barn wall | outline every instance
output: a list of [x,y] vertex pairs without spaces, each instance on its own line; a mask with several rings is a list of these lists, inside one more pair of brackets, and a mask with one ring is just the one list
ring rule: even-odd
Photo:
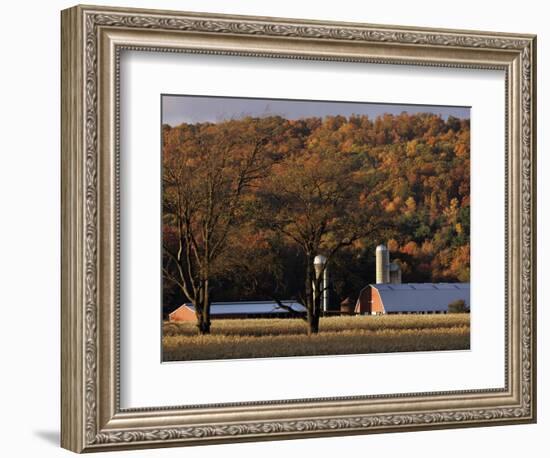
[[371,304],[371,313],[375,313],[377,314],[381,313],[385,313],[384,305],[378,290],[375,288],[371,287],[372,292],[371,297],[372,295]]
[[172,321],[194,321],[196,318],[195,314],[192,310],[185,306],[181,306],[169,315],[169,320]]
[[371,314],[371,293],[372,287],[368,286],[361,290],[359,296],[357,305],[354,312],[361,314]]

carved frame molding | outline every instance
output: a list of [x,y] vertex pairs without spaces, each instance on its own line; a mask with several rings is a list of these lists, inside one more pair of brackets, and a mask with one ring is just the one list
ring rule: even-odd
[[[62,434],[62,446],[77,452],[82,451],[319,436],[448,427],[459,427],[536,421],[535,330],[535,205],[535,36],[295,20],[77,6],[62,12]],[[119,405],[118,304],[118,187],[119,57],[124,48],[149,52],[186,52],[283,58],[495,69],[506,71],[507,129],[506,249],[507,295],[506,389],[301,400],[149,409],[121,410]],[[348,406],[349,414],[341,415],[341,406]]]

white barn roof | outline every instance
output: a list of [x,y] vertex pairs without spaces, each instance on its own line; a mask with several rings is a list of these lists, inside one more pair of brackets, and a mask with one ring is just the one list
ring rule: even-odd
[[434,311],[447,312],[449,303],[458,300],[464,300],[467,307],[470,308],[470,283],[410,283],[406,284],[373,284],[370,286],[378,291],[386,313],[392,313]]
[[[210,313],[212,316],[219,315],[229,315],[233,314],[237,315],[252,314],[257,315],[266,314],[287,314],[290,312],[285,308],[280,307],[278,303],[274,301],[240,301],[236,302],[212,302],[210,308]],[[282,304],[289,307],[296,313],[301,313],[306,312],[306,308],[301,303],[289,300],[281,301]],[[194,306],[190,303],[185,305],[194,311]]]

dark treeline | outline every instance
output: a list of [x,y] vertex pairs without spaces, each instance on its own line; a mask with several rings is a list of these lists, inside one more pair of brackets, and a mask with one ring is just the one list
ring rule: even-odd
[[[163,126],[163,233],[164,255],[163,303],[167,312],[183,302],[202,304],[224,300],[299,299],[311,309],[311,326],[315,327],[315,300],[307,287],[316,277],[310,265],[314,256],[319,253],[329,257],[332,286],[332,304],[336,309],[344,299],[353,304],[361,288],[374,280],[374,248],[380,243],[387,243],[393,260],[400,260],[404,282],[469,281],[470,249],[470,121],[451,117],[446,120],[429,113],[411,115],[404,113],[370,119],[366,116],[311,118],[291,121],[280,117],[246,118],[218,123],[183,124],[177,127]],[[204,320],[203,331],[208,333],[209,317],[197,317]]]

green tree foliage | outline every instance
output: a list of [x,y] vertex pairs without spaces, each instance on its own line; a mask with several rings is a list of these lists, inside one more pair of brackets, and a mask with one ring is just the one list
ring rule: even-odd
[[464,300],[460,299],[461,300],[455,300],[448,304],[448,312],[451,313],[465,313],[469,312],[469,309],[468,309]]

